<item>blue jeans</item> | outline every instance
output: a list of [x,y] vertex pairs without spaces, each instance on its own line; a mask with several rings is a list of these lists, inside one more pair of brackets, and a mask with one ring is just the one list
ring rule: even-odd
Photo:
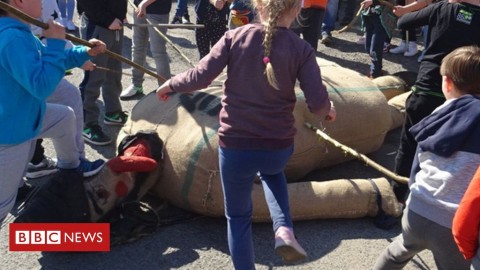
[[63,18],[67,18],[68,20],[72,20],[73,18],[75,6],[75,1],[73,0],[61,0],[59,1],[58,2],[58,6],[61,13],[61,15]]
[[383,49],[384,43],[387,37],[387,33],[381,23],[379,15],[372,14],[368,16],[363,16],[366,38],[365,48],[371,59],[370,75],[373,79],[382,75],[382,71]]
[[339,0],[329,0],[327,4],[325,13],[322,25],[322,37],[325,36],[331,36],[331,31],[333,31],[335,27],[335,24],[338,11]]
[[285,149],[275,150],[248,150],[230,149],[219,147],[219,161],[223,192],[224,192],[225,215],[227,219],[228,231],[228,241],[230,253],[236,270],[243,269],[254,269],[254,253],[252,235],[252,204],[251,193],[256,175],[260,175],[267,203],[273,223],[274,232],[281,226],[293,227],[290,215],[287,185],[284,169],[288,160],[293,152],[293,145]]
[[175,14],[175,17],[182,17],[184,15],[188,15],[188,10],[187,8],[188,0],[177,0],[177,6]]

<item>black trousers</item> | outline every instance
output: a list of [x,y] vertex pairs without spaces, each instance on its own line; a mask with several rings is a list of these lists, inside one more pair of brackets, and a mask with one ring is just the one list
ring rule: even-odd
[[299,35],[301,34],[304,40],[308,42],[314,49],[316,52],[318,45],[318,40],[321,35],[321,26],[325,12],[325,10],[320,8],[309,8],[305,9],[302,9],[298,19],[299,21],[299,25],[295,25],[295,27],[292,27],[292,30]]
[[[405,120],[401,131],[400,144],[395,161],[395,172],[401,176],[410,177],[413,162],[417,146],[417,143],[409,131],[410,128],[432,113],[436,108],[445,102],[445,98],[438,97],[420,92],[413,92],[408,98],[406,102],[406,107]],[[399,184],[395,182],[393,185],[395,194],[399,200],[403,201],[408,193],[408,185],[404,184]]]

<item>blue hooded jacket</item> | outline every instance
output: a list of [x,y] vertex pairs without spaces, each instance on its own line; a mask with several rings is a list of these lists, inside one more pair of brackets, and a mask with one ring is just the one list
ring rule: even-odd
[[480,97],[465,95],[447,102],[409,130],[418,143],[418,146],[410,178],[410,196],[407,202],[409,208],[416,213],[445,227],[451,228],[453,216],[468,185],[480,163]]
[[66,69],[80,66],[91,57],[87,53],[87,48],[83,46],[76,46],[71,49],[65,50],[65,41],[57,39],[47,39],[48,46],[43,45],[30,31],[30,26],[18,20],[8,17],[0,17],[0,122],[2,126],[0,133],[0,145],[6,145],[19,144],[36,137],[41,129],[46,106],[45,100],[54,90],[64,75]]

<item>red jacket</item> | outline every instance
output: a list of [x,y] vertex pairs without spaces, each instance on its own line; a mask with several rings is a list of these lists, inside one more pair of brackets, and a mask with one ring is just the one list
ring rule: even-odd
[[460,203],[459,207],[454,217],[452,231],[455,240],[460,251],[467,260],[473,258],[477,251],[479,245],[478,241],[480,225],[480,166],[479,166],[465,193],[463,198]]

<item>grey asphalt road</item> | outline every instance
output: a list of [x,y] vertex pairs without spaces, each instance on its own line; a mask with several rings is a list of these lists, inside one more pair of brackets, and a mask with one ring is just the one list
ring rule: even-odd
[[[198,218],[160,227],[157,231],[134,242],[115,247],[110,252],[92,253],[29,252],[9,252],[8,247],[9,226],[0,230],[0,270],[35,269],[197,269],[232,269],[228,251],[225,220],[221,218]],[[356,270],[371,269],[378,255],[400,232],[399,223],[389,230],[383,230],[374,226],[372,217],[359,219],[339,219],[304,221],[295,223],[295,230],[300,243],[304,246],[309,255],[308,259],[297,265],[286,265],[275,255],[272,227],[270,223],[253,224],[256,269],[352,269]],[[361,46],[354,44],[360,33],[357,26],[349,32],[335,36],[335,45],[331,47],[319,46],[319,56],[364,73],[370,61]],[[379,173],[357,161],[352,161],[315,173],[327,179],[344,178],[357,178],[380,177]],[[169,29],[169,37],[193,63],[198,61],[193,30]],[[393,158],[398,142],[399,129],[389,132],[382,148],[368,156],[388,168],[393,168]],[[415,60],[386,55],[384,62],[385,70],[391,73],[407,70],[414,70],[417,66]],[[404,269],[436,269],[431,252],[423,251],[416,256]],[[115,155],[115,146],[87,146],[87,155],[88,159],[101,158],[109,159]],[[169,45],[169,53],[171,60],[172,73],[176,74],[188,68],[189,64]],[[131,42],[131,30],[126,28],[125,36],[124,56],[130,58]],[[146,77],[144,88],[147,92],[153,91],[157,86],[156,80]],[[66,77],[77,86],[82,77],[81,70],[74,70],[73,75]],[[141,97],[121,103],[128,112]],[[104,130],[114,138],[120,129],[108,126]],[[130,83],[130,77],[125,75],[122,82],[125,89]],[[47,154],[54,156],[51,146],[47,141]],[[150,68],[154,67],[150,55],[147,60]],[[194,13],[192,3],[188,3],[192,18]],[[130,73],[131,69],[124,64],[124,72]],[[46,179],[40,179],[32,184],[39,184]],[[392,41],[398,43],[398,37]]]

